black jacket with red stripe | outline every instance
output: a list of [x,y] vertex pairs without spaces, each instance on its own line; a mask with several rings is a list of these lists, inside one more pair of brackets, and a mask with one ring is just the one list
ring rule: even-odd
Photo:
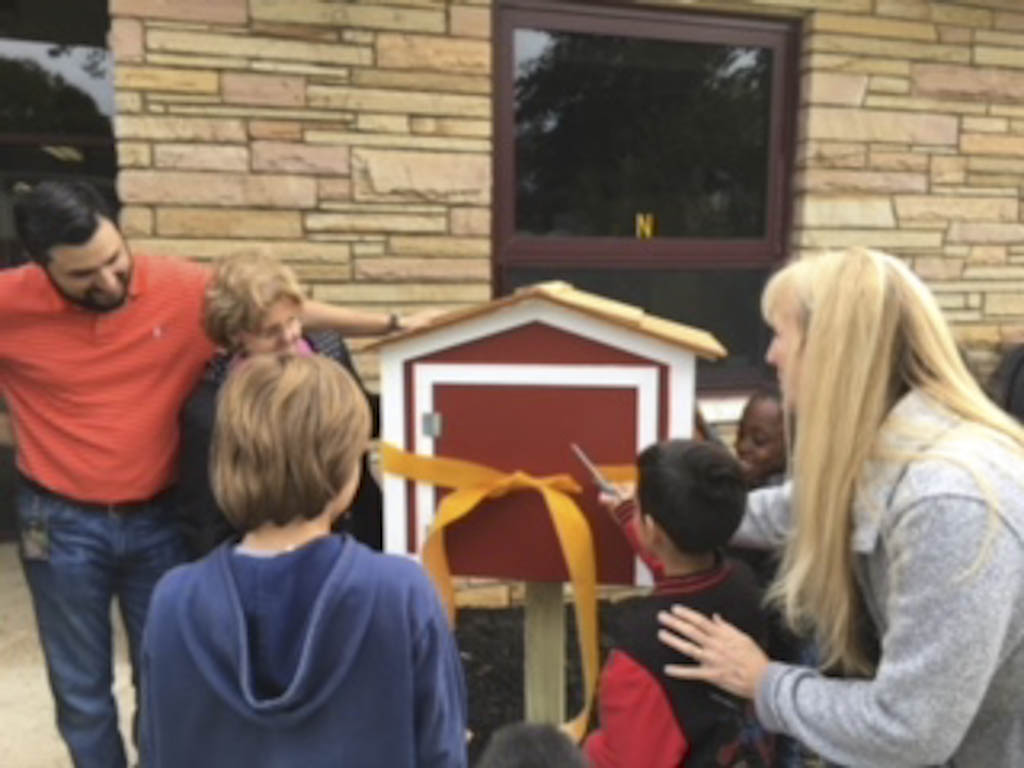
[[686,659],[657,640],[657,613],[679,603],[710,616],[716,613],[745,633],[761,641],[765,630],[760,592],[752,572],[743,563],[719,560],[713,568],[683,577],[661,579],[652,595],[625,600],[618,605],[616,625],[610,628],[615,646],[602,672],[598,705],[601,727],[588,738],[584,749],[595,768],[685,768],[769,764],[770,750],[762,731],[753,726],[750,704],[707,684],[668,678],[662,672],[666,664],[686,663]]

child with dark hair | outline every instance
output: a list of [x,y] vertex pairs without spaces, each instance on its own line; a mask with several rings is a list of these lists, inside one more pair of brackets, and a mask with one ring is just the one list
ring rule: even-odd
[[583,749],[595,768],[644,768],[767,764],[771,752],[760,731],[747,727],[753,722],[748,708],[737,699],[719,694],[711,686],[666,678],[664,666],[678,659],[657,640],[657,615],[675,604],[684,604],[708,616],[718,615],[756,637],[763,635],[761,596],[751,572],[744,564],[725,561],[720,552],[738,526],[745,509],[746,487],[741,467],[725,448],[708,442],[673,440],[649,446],[638,457],[637,509],[631,527],[639,551],[658,564],[656,587],[650,595],[626,600],[619,604],[617,627],[612,628],[613,648],[602,672],[598,704],[601,727],[589,736]]
[[560,731],[553,725],[521,722],[505,725],[492,735],[484,752],[475,768],[588,768],[588,764],[580,750]]
[[738,427],[735,446],[748,489],[779,484],[784,480],[786,465],[786,454],[783,405],[778,390],[759,389],[748,400],[744,407]]
[[[745,404],[738,427],[735,446],[743,481],[748,490],[781,483],[785,479],[786,457],[783,407],[777,389],[763,388],[756,391]],[[618,488],[618,495],[603,494],[598,498],[602,505],[609,509],[631,544],[651,571],[656,582],[660,577],[663,568],[653,554],[644,550],[636,535],[636,507],[632,499],[634,488],[625,485]],[[730,548],[726,554],[743,560],[753,569],[761,587],[765,588],[774,576],[777,558],[771,552]],[[709,441],[718,445],[722,444],[700,417],[698,412],[697,429]]]
[[[749,490],[778,485],[784,481],[787,461],[785,441],[785,414],[781,397],[777,388],[761,388],[751,395],[743,409],[736,436],[735,448]],[[778,609],[766,608],[767,624],[766,649],[771,657],[784,661],[813,663],[816,656],[813,646],[797,637],[786,625]],[[766,590],[777,574],[779,555],[777,551],[737,547],[727,548],[727,556],[744,562],[753,570],[759,587]],[[804,764],[804,749],[796,740],[780,734],[775,740],[776,763],[779,768],[796,768]]]
[[[783,405],[777,389],[760,389],[749,398],[743,410],[736,434],[735,447],[748,491],[781,484],[785,480],[786,455]],[[760,587],[765,590],[774,579],[778,565],[778,555],[776,551],[733,546],[727,549],[727,556],[744,561],[753,571]],[[780,616],[774,610],[768,640],[773,658],[796,661],[797,640],[784,627]]]

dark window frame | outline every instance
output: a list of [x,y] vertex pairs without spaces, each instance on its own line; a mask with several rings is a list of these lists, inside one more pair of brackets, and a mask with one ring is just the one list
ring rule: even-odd
[[[587,267],[622,267],[624,262],[637,269],[679,266],[685,268],[737,268],[764,267],[779,263],[787,252],[791,217],[790,192],[795,143],[799,24],[784,21],[697,13],[688,9],[666,10],[543,2],[536,0],[504,0],[495,7],[494,47],[495,99],[494,119],[493,284],[496,295],[502,294],[503,266]],[[764,238],[735,240],[687,238],[557,237],[524,236],[515,234],[515,100],[513,42],[514,29],[523,27],[574,32],[632,36],[683,42],[747,45],[772,48],[774,56],[766,195],[766,230]]]

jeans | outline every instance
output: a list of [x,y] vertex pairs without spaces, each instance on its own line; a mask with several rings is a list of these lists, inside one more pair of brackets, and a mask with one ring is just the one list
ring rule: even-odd
[[16,496],[21,560],[33,603],[51,688],[55,699],[58,728],[69,749],[75,768],[124,768],[127,759],[118,726],[117,708],[113,695],[111,600],[116,595],[128,637],[133,679],[138,703],[138,657],[147,610],[154,585],[167,570],[184,560],[187,552],[168,502],[158,501],[124,515],[94,511],[21,485]]

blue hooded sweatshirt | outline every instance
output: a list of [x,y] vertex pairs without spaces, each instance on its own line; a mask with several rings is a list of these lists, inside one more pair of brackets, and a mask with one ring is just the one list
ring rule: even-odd
[[289,553],[264,558],[241,554],[228,542],[200,561],[173,569],[158,584],[151,603],[142,648],[142,703],[140,745],[145,768],[238,767],[459,768],[466,766],[465,739],[466,705],[461,663],[437,596],[419,565],[402,558],[375,553],[347,536],[328,536]]

